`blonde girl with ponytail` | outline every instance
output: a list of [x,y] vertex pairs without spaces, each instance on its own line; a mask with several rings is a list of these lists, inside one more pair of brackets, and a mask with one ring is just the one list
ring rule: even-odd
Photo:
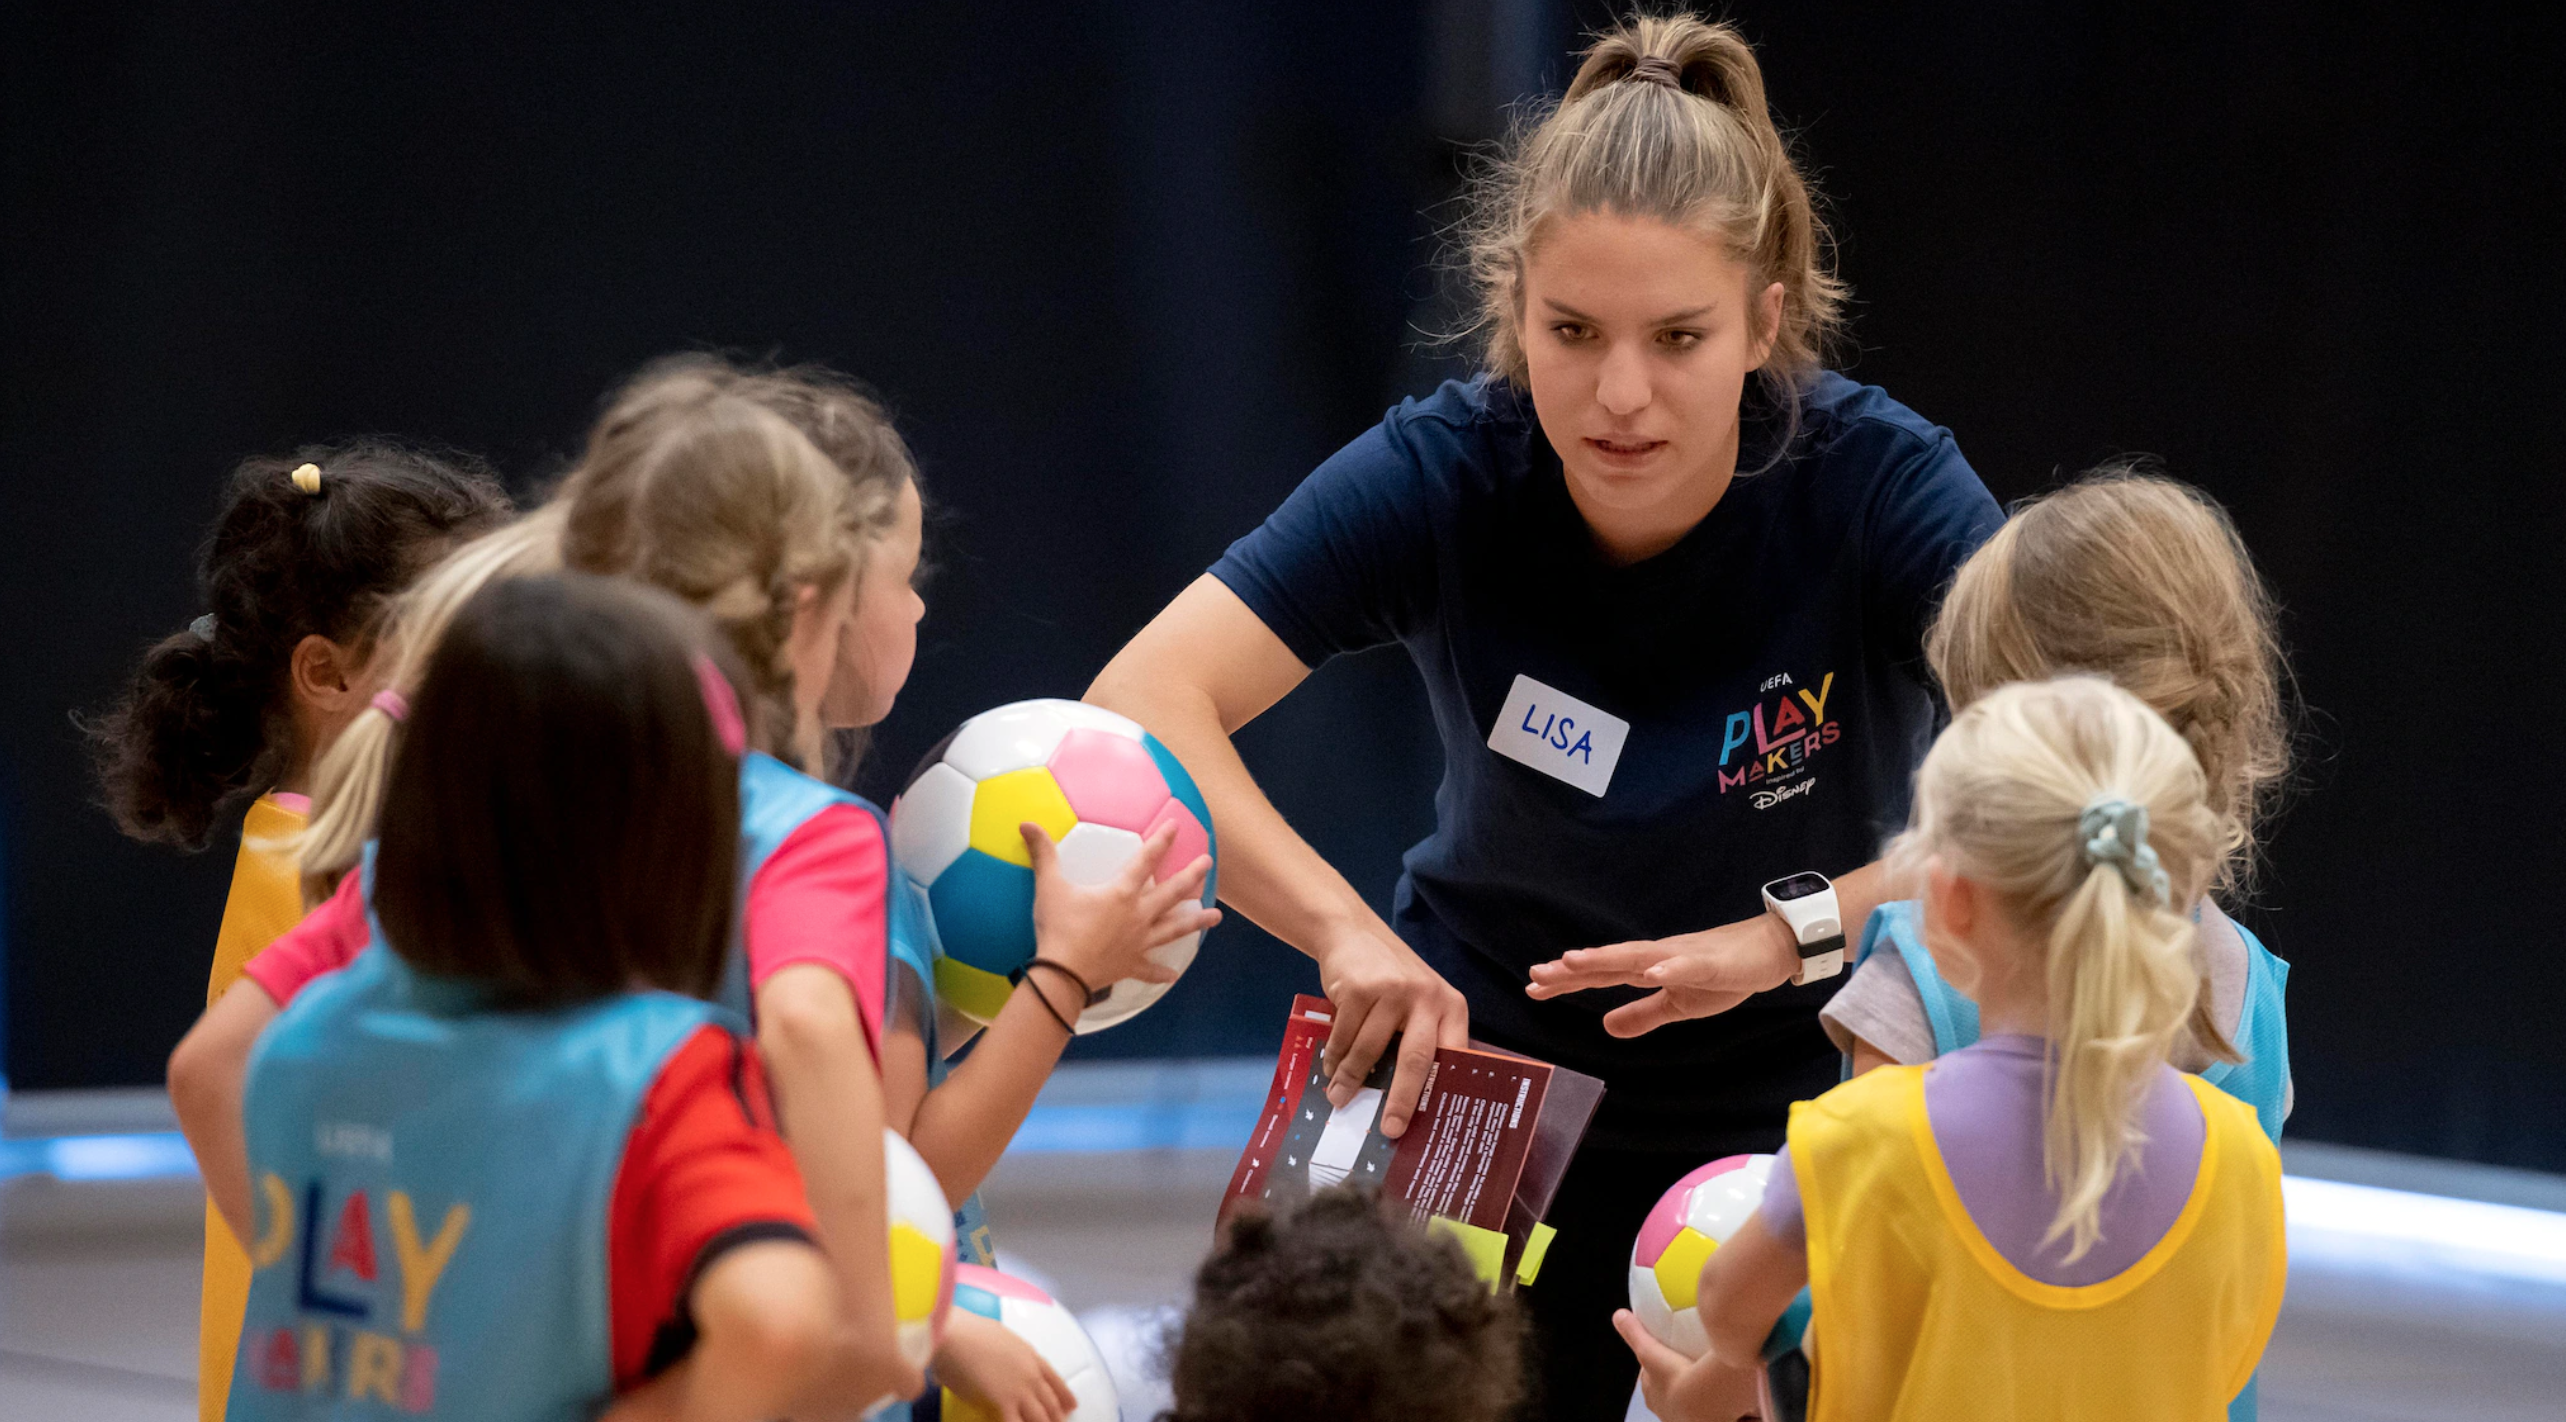
[[1925,758],[1909,831],[1892,846],[1892,863],[1921,890],[1924,930],[1954,984],[1978,1004],[1985,1036],[1927,1066],[1878,1068],[1796,1108],[1760,1212],[1704,1268],[1701,1309],[1713,1351],[1698,1365],[1655,1343],[1626,1311],[1615,1322],[1642,1360],[1651,1404],[1670,1421],[1711,1416],[1698,1402],[1722,1363],[1751,1366],[1781,1311],[1804,1283],[1813,1291],[1811,1418],[2216,1419],[2248,1383],[2278,1313],[2286,1269],[2278,1154],[2249,1107],[2168,1063],[2201,992],[2190,905],[2220,872],[2226,828],[2191,749],[2157,712],[2097,677],[2003,686],[1963,710]]
[[[1146,725],[1192,769],[1221,825],[1227,903],[1313,959],[1337,1017],[1324,1059],[1341,1105],[1396,1039],[1398,1062],[1381,1109],[1385,1133],[1404,1131],[1436,1049],[1478,1037],[1603,1078],[1610,1088],[1550,1215],[1562,1232],[1597,1241],[1631,1238],[1662,1190],[1706,1159],[1778,1145],[1788,1107],[1837,1077],[1792,932],[1764,907],[1763,884],[1813,870],[1834,880],[1842,922],[1861,923],[1881,897],[1877,826],[1903,820],[1912,770],[1937,720],[1921,646],[1935,596],[2001,517],[1949,430],[1826,365],[1848,307],[1817,194],[1769,104],[1761,58],[1733,26],[1675,12],[1631,17],[1595,37],[1558,102],[1534,106],[1475,181],[1460,244],[1483,370],[1401,403],[1331,457],[1115,656],[1087,696]],[[1432,834],[1410,850],[1386,917],[1291,828],[1258,787],[1230,738],[1332,657],[1398,642],[1423,680],[1443,759]],[[1619,1415],[1634,1376],[1606,1320],[1628,1283],[1612,1249],[1554,1252],[1530,1301],[1542,1405],[1557,1415]]]

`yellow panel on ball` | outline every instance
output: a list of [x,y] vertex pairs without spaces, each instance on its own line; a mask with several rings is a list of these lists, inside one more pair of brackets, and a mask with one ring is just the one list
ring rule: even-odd
[[1700,1273],[1717,1246],[1716,1242],[1695,1230],[1686,1227],[1675,1235],[1653,1267],[1662,1295],[1670,1307],[1678,1311],[1696,1306]]
[[1014,984],[1004,977],[986,972],[951,958],[939,958],[934,966],[935,984],[940,997],[966,1016],[984,1025],[993,1024],[1012,993]]
[[893,1221],[889,1231],[890,1260],[896,1320],[905,1323],[927,1320],[933,1315],[942,1285],[943,1247],[904,1221]]
[[1057,842],[1077,824],[1075,812],[1047,768],[1036,767],[995,776],[978,783],[973,797],[970,824],[970,846],[1004,862],[1030,867],[1031,859],[1019,827],[1028,822],[1039,825]]

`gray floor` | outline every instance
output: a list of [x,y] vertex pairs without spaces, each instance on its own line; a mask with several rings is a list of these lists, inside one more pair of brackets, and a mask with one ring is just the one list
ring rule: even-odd
[[[38,1174],[0,1182],[0,1421],[173,1422],[192,1416],[199,1194],[191,1179],[69,1184]],[[2468,1422],[2566,1418],[2566,1278],[2504,1277],[2300,1244],[2296,1233],[2290,1296],[2263,1370],[2263,1416],[2273,1422]],[[1148,1419],[1165,1396],[1150,1371],[1161,1334],[1209,1237],[1209,1221],[1234,1159],[1227,1150],[1163,1149],[1099,1155],[1052,1151],[1011,1156],[986,1192],[1006,1264],[1044,1280],[1080,1312],[1122,1379],[1126,1419]],[[2486,1177],[2482,1193],[2551,1208],[2566,1186],[2536,1177]],[[2339,1159],[2294,1155],[2293,1170],[2325,1169]],[[2373,1176],[2406,1168],[2393,1160],[2368,1166]]]

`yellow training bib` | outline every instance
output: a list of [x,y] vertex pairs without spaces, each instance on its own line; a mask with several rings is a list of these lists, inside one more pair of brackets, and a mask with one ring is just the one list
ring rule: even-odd
[[2188,1076],[2207,1126],[2198,1173],[2183,1211],[2156,1246],[2122,1274],[2091,1286],[2065,1287],[2038,1282],[2007,1262],[1967,1215],[1940,1154],[1925,1112],[1924,1067],[1878,1068],[1792,1110],[1788,1140],[1807,1225],[1815,1345],[1811,1422],[2029,1422],[2037,1418],[2082,1422],[2216,1422],[2252,1375],[2277,1316],[2287,1275],[2279,1158],[2249,1107]]
[[[243,839],[218,936],[207,996],[209,1006],[235,984],[249,959],[300,921],[304,914],[295,860],[264,848],[300,834],[306,822],[299,795],[288,804],[264,795],[251,805],[243,826]],[[202,1422],[222,1422],[230,1388],[236,1348],[252,1272],[244,1250],[209,1203],[205,1215],[205,1248],[200,1303],[199,1411]]]

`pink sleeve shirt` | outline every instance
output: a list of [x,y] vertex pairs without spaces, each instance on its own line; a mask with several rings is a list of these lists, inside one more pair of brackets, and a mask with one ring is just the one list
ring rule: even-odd
[[[808,962],[832,968],[847,979],[870,1041],[878,1048],[883,1016],[887,962],[888,852],[877,820],[857,806],[839,804],[811,817],[780,844],[748,885],[744,929],[752,990],[784,966]],[[243,971],[282,1008],[311,980],[350,964],[371,938],[358,873],[349,873],[331,898],[249,961]]]

